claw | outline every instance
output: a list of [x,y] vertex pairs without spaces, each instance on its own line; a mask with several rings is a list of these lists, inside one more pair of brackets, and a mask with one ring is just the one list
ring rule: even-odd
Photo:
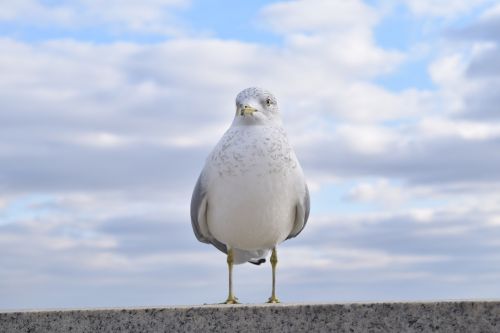
[[234,297],[228,297],[228,299],[224,302],[220,304],[240,304],[240,302],[238,302],[238,298],[233,296]]
[[271,297],[269,298],[267,303],[271,304],[275,304],[280,303],[279,299],[275,297]]

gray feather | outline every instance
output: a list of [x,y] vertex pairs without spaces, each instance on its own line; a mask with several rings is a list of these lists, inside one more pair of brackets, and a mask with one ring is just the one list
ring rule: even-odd
[[206,187],[204,186],[203,179],[203,173],[201,173],[194,188],[191,201],[191,205],[190,209],[192,226],[194,234],[199,241],[205,243],[210,243],[222,252],[227,253],[227,249],[226,245],[220,242],[210,235],[208,230],[206,214],[208,206],[207,193]]
[[310,211],[310,198],[308,188],[306,183],[305,188],[305,193],[303,198],[297,204],[295,208],[295,221],[294,226],[290,234],[287,238],[288,239],[296,237],[303,230],[307,223]]

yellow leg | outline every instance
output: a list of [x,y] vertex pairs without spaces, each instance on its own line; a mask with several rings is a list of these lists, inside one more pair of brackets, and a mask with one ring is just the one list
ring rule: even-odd
[[222,304],[239,304],[238,300],[233,294],[232,278],[233,258],[233,251],[232,249],[228,249],[227,257],[227,261],[229,274],[229,292],[227,300]]
[[268,303],[278,303],[280,302],[278,298],[277,299],[275,291],[276,283],[276,266],[278,262],[277,253],[276,248],[273,248],[272,253],[270,260],[272,267],[272,294],[268,301]]

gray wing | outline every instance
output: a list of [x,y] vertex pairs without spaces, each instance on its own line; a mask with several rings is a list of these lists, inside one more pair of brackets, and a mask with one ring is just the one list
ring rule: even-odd
[[199,176],[192,195],[190,211],[193,231],[196,237],[200,242],[213,244],[216,248],[225,253],[227,253],[226,245],[216,240],[210,233],[208,229],[207,218],[208,201],[207,198],[207,190],[203,178],[203,171]]
[[305,188],[305,193],[302,199],[297,204],[295,208],[295,219],[294,226],[290,234],[287,238],[288,239],[296,237],[304,228],[307,223],[310,211],[310,198],[308,188],[306,183]]

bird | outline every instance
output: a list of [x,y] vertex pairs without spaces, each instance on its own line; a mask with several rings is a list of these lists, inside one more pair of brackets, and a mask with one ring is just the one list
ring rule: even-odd
[[212,245],[227,255],[228,275],[228,296],[224,304],[239,304],[238,299],[233,292],[232,277],[233,265],[242,264],[247,262],[258,265],[265,263],[267,255],[271,252],[270,261],[272,269],[272,291],[267,303],[279,303],[276,293],[276,268],[278,261],[277,246],[284,241],[298,236],[307,224],[310,210],[310,197],[304,174],[283,126],[280,110],[275,96],[270,92],[261,88],[252,87],[242,90],[236,97],[236,110],[232,123],[207,158],[194,188],[191,200],[190,212],[193,231],[198,241]]

